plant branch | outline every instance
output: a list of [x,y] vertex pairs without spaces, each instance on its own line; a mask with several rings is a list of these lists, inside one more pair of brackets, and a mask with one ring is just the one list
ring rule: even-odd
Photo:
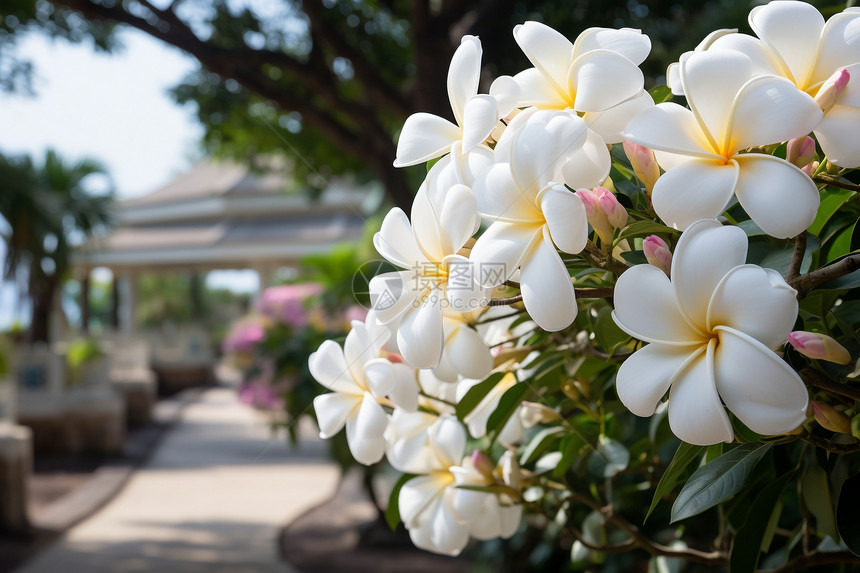
[[802,379],[807,386],[812,386],[843,396],[856,400],[860,400],[860,389],[855,388],[846,384],[833,381],[828,379],[815,369],[811,368],[804,368],[798,372]]
[[860,185],[853,184],[841,181],[837,179],[824,174],[819,174],[814,177],[814,181],[820,181],[832,186],[848,190],[855,191],[860,191]]
[[805,230],[793,238],[794,248],[791,261],[786,279],[789,282],[793,281],[799,277],[803,259],[806,250],[807,240],[807,232]]
[[860,452],[860,442],[852,444],[839,444],[818,436],[811,434],[798,436],[799,439],[811,445],[840,455]]
[[790,285],[798,291],[797,300],[802,300],[809,291],[821,285],[851,273],[860,268],[860,254],[852,254],[807,274],[796,277],[794,280],[788,281]]
[[[600,298],[612,300],[613,296],[614,290],[612,287],[597,287],[593,288],[590,287],[586,288],[574,288],[577,298]],[[511,297],[491,299],[488,304],[490,306],[502,306],[514,304],[523,300],[522,293]]]
[[764,570],[762,573],[791,573],[807,571],[812,567],[823,565],[841,563],[860,563],[860,558],[847,551],[823,552],[815,550],[808,554],[800,556],[780,567],[775,569]]
[[570,524],[568,524],[567,529],[575,539],[588,549],[593,551],[608,554],[628,552],[636,547],[636,543],[632,538],[620,543],[609,545],[599,545],[593,544],[585,539],[581,532],[577,528]]

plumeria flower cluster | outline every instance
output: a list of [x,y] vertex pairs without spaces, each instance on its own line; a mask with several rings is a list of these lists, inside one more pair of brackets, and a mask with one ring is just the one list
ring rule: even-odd
[[[433,161],[408,213],[395,207],[385,217],[373,243],[380,256],[400,270],[377,275],[370,282],[372,309],[365,322],[356,321],[342,346],[327,340],[309,360],[312,376],[330,391],[313,401],[322,437],[329,438],[345,426],[350,450],[360,464],[373,464],[383,459],[407,477],[392,500],[417,547],[456,556],[470,540],[510,536],[518,530],[523,504],[556,497],[562,509],[553,519],[566,519],[573,495],[554,494],[566,472],[583,471],[607,481],[649,456],[632,459],[607,419],[656,416],[689,447],[806,436],[816,419],[828,431],[852,432],[845,405],[810,399],[809,380],[798,372],[826,361],[852,368],[850,351],[828,336],[794,329],[813,312],[799,304],[811,289],[851,272],[858,262],[839,262],[836,242],[812,256],[812,247],[838,206],[826,187],[860,164],[860,10],[848,9],[825,22],[816,10],[803,2],[776,0],[749,13],[755,37],[726,30],[715,32],[668,69],[669,87],[646,92],[640,65],[649,55],[650,39],[636,29],[590,28],[573,40],[536,21],[516,26],[512,35],[533,67],[496,80],[481,94],[481,40],[465,35],[451,60],[447,89],[455,122],[423,112],[407,118],[399,138],[395,167]],[[590,510],[594,527],[611,527],[598,505]],[[828,236],[852,240],[844,225]],[[761,249],[777,249],[786,256],[768,257]],[[686,105],[668,101],[674,93],[685,97]],[[578,430],[583,417],[594,422]]]

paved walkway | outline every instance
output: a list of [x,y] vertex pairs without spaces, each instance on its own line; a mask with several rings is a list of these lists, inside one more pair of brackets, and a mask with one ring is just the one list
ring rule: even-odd
[[231,389],[209,389],[186,408],[179,423],[170,431],[147,464],[135,474],[122,492],[103,509],[68,532],[65,537],[18,571],[24,573],[283,573],[293,571],[279,559],[277,539],[280,528],[310,508],[330,498],[336,488],[339,470],[325,458],[326,445],[314,438],[311,431],[302,433],[302,447],[292,451],[282,436],[272,437],[265,422],[253,411],[238,403]]

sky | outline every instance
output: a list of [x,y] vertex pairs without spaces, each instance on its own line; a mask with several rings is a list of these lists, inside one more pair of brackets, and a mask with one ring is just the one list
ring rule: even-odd
[[[194,106],[178,106],[166,92],[197,67],[194,59],[138,31],[125,29],[119,35],[124,48],[112,54],[97,53],[90,43],[73,44],[34,33],[23,39],[18,46],[18,54],[34,63],[34,97],[0,92],[0,151],[6,154],[26,153],[41,161],[47,148],[53,148],[66,159],[94,158],[106,165],[118,197],[129,198],[155,190],[189,167],[201,154],[198,144],[203,128],[196,122]],[[256,290],[257,280],[254,272],[219,272],[210,275],[206,284],[247,292]],[[6,327],[28,312],[17,304],[17,287],[6,284],[0,287],[0,328]],[[0,242],[0,259],[4,249]]]

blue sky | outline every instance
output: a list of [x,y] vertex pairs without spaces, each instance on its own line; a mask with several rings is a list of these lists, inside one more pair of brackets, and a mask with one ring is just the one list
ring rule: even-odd
[[[203,129],[197,124],[192,106],[179,107],[166,92],[197,66],[196,61],[181,52],[137,31],[126,29],[119,34],[125,48],[113,54],[96,53],[89,43],[71,44],[62,40],[52,40],[41,34],[32,34],[19,44],[18,53],[34,62],[34,97],[0,92],[0,151],[7,154],[28,153],[40,160],[49,146],[68,159],[92,157],[106,164],[119,198],[133,197],[156,189],[189,167],[201,154],[198,144]],[[209,284],[248,291],[256,289],[256,275],[252,273],[219,273],[209,277]],[[0,328],[7,326],[27,309],[16,309],[16,287],[7,284],[0,287]]]

